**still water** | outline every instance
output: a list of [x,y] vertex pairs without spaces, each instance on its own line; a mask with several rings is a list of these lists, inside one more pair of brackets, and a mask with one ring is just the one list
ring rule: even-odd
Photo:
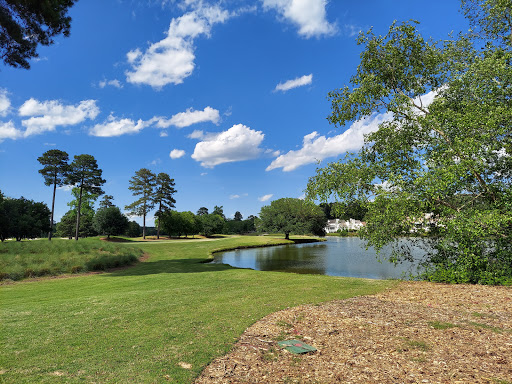
[[373,249],[366,250],[363,245],[363,241],[356,237],[328,237],[325,242],[246,249],[216,253],[214,262],[226,264],[240,268],[247,268],[264,271],[280,271],[307,274],[319,274],[326,275],[377,279],[400,278],[407,278],[410,273],[417,274],[416,266],[411,263],[405,263],[395,266],[387,261],[379,262]]

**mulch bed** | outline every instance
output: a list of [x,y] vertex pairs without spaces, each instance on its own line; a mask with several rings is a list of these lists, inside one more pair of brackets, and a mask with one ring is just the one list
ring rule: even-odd
[[[303,305],[271,314],[249,327],[229,354],[213,361],[201,374],[195,383],[454,383],[484,383],[501,384],[512,383],[512,288],[469,285],[449,285],[420,282],[401,282],[396,287],[378,295],[360,297],[317,305]],[[296,355],[278,347],[277,342],[286,339],[299,339],[317,348],[316,352]]]

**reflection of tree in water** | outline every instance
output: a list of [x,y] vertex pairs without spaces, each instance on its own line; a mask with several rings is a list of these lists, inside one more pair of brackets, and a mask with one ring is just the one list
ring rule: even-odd
[[284,271],[305,274],[325,274],[324,258],[320,256],[325,253],[326,248],[326,244],[315,244],[313,245],[303,246],[291,245],[289,246],[255,249],[255,254],[256,268],[263,271]]

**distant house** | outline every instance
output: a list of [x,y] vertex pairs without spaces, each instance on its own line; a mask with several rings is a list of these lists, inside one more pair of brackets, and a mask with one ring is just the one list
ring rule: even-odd
[[339,231],[337,230],[358,230],[362,228],[366,223],[350,218],[352,219],[346,220],[334,219],[328,220],[327,225],[325,228],[325,233],[334,233]]

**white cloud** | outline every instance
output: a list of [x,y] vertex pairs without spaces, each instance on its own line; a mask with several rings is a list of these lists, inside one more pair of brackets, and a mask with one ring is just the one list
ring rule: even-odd
[[204,132],[201,130],[195,130],[187,136],[188,138],[193,139],[203,139],[205,136]]
[[334,35],[337,31],[337,26],[333,23],[329,23],[326,19],[326,10],[327,0],[262,0],[264,9],[275,9],[281,16],[299,27],[298,34],[307,38],[314,37],[319,37],[323,35]]
[[285,92],[291,89],[311,84],[313,75],[311,74],[309,75],[305,75],[301,77],[296,78],[292,80],[289,80],[283,83],[279,83],[275,88],[274,91],[280,91]]
[[332,157],[337,156],[348,151],[359,150],[362,146],[364,142],[364,135],[376,131],[381,123],[390,119],[391,114],[375,114],[371,116],[353,123],[343,134],[328,138],[320,136],[316,131],[304,136],[302,149],[294,151],[290,151],[276,158],[266,169],[268,171],[278,168],[282,168],[285,172],[294,170],[301,166],[323,160],[328,157]]
[[116,118],[111,114],[105,122],[101,124],[97,124],[92,128],[90,129],[89,134],[94,136],[101,137],[108,137],[119,136],[125,134],[132,134],[137,133],[151,124],[149,121],[144,121],[140,119],[136,122],[134,120],[126,118],[122,119]]
[[200,174],[200,176],[204,176],[208,174],[207,172],[204,172]]
[[167,137],[168,135],[169,134],[165,131],[161,131],[160,133],[160,137]]
[[99,109],[96,104],[96,100],[86,100],[82,101],[77,105],[64,105],[60,102],[55,100],[40,102],[32,98],[30,98],[18,110],[20,116],[32,116],[28,119],[22,121],[22,125],[27,128],[23,135],[26,137],[36,134],[40,134],[49,131],[54,131],[57,126],[64,126],[75,125],[81,123],[87,119],[94,120],[99,113]]
[[171,159],[177,159],[183,157],[185,154],[185,150],[173,149],[170,153],[169,155]]
[[105,88],[107,85],[115,87],[119,89],[123,88],[123,85],[119,80],[115,79],[113,80],[104,80],[100,81],[98,85],[99,85],[100,88]]
[[263,196],[262,196],[257,199],[262,202],[263,202],[267,201],[274,196],[272,195],[274,194],[268,194]]
[[218,6],[203,6],[202,3],[197,3],[198,8],[179,17],[172,19],[166,37],[162,40],[152,44],[144,53],[138,48],[127,53],[127,59],[133,70],[126,72],[128,82],[136,84],[146,84],[158,89],[168,84],[181,84],[184,79],[192,74],[195,66],[194,39],[201,35],[209,36],[213,25],[224,22],[232,15]]
[[7,91],[3,89],[0,89],[0,115],[1,117],[5,117],[9,112],[11,105],[10,100],[8,97]]
[[192,158],[201,162],[202,167],[212,168],[217,165],[224,163],[247,160],[257,158],[262,151],[259,146],[264,138],[264,134],[260,131],[255,131],[244,125],[238,124],[225,131],[215,135],[209,135],[196,145]]
[[245,193],[241,195],[235,194],[229,196],[229,199],[237,199],[243,197],[247,197],[248,195],[248,193]]
[[196,111],[191,108],[187,108],[186,112],[181,112],[174,115],[169,119],[165,119],[161,118],[157,121],[156,126],[160,128],[167,128],[172,125],[181,128],[187,127],[191,125],[203,122],[207,122],[209,121],[217,125],[220,120],[220,116],[219,111],[208,106],[202,111]]
[[0,143],[2,142],[6,139],[10,139],[15,140],[19,138],[23,137],[23,132],[20,130],[16,129],[13,122],[11,121],[4,123],[0,122]]

